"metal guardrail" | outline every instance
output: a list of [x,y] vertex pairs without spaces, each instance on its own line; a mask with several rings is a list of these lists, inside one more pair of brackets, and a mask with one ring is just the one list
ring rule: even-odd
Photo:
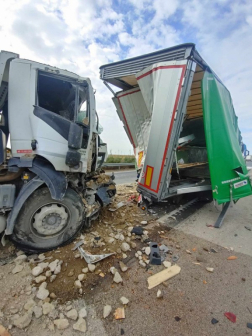
[[102,167],[126,167],[130,166],[131,167],[135,167],[135,163],[103,163]]

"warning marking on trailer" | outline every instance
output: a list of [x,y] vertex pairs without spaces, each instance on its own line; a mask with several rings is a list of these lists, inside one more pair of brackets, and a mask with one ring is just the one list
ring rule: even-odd
[[28,154],[34,152],[30,149],[23,150],[25,149],[21,150],[17,150],[17,153],[23,153]]

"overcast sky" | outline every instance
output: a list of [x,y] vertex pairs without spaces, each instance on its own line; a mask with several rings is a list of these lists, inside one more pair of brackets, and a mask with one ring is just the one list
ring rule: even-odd
[[111,99],[111,94],[99,78],[99,67],[104,64],[115,61],[188,42],[193,42],[203,57],[219,76],[230,91],[233,99],[235,109],[239,119],[239,125],[244,141],[252,152],[252,1],[226,0],[217,1],[211,0],[79,0],[0,0],[0,49],[19,53],[21,58],[26,58],[52,65],[72,71],[84,77],[90,77],[96,92],[96,98],[97,108],[104,131],[102,137],[104,142],[108,142],[109,152],[127,154],[132,153],[132,148],[120,122]]

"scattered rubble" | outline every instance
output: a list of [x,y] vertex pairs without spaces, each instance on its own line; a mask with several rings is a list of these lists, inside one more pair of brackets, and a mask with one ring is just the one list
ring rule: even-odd
[[130,245],[128,243],[124,242],[123,244],[122,242],[121,249],[124,253],[125,252],[130,251]]
[[174,265],[162,271],[151,276],[147,279],[148,283],[148,289],[151,289],[155,287],[165,281],[180,273],[181,268],[177,265]]
[[94,264],[88,264],[88,269],[90,272],[94,272],[96,267]]
[[118,283],[124,282],[123,281],[121,275],[120,276],[119,272],[116,271],[114,275],[113,282]]
[[56,325],[57,329],[62,330],[66,329],[69,325],[69,324],[68,320],[64,318],[62,318],[54,320],[54,324]]
[[78,313],[76,309],[72,309],[70,310],[66,313],[66,316],[71,319],[76,321],[78,317]]
[[17,264],[13,270],[12,271],[13,275],[14,274],[18,273],[22,271],[24,267],[23,265]]
[[214,268],[207,267],[206,269],[207,271],[212,273],[214,270]]
[[157,292],[157,298],[163,298],[163,294],[161,290],[159,289]]
[[120,301],[123,305],[127,305],[129,302],[129,301],[126,297],[122,297],[121,296]]
[[88,317],[87,316],[87,312],[85,307],[83,307],[79,312],[79,317],[84,318]]
[[235,323],[236,321],[236,315],[230,312],[225,312],[224,314],[231,322]]
[[106,305],[105,307],[104,305],[103,312],[103,318],[107,318],[110,314],[112,310],[112,307],[110,305]]
[[73,329],[81,332],[85,333],[87,329],[86,322],[83,318],[80,317],[76,323],[74,324],[73,325]]
[[168,261],[164,261],[163,263],[164,267],[168,268],[171,267],[171,262]]
[[31,322],[32,318],[32,311],[28,311],[27,313],[22,316],[15,319],[14,318],[13,324],[20,329],[24,329],[24,328],[28,327]]
[[119,264],[120,268],[122,272],[126,272],[128,269],[128,268],[124,263],[120,261]]
[[115,318],[115,319],[119,320],[117,319],[124,319],[125,317],[125,312],[124,308],[117,308],[114,314]]

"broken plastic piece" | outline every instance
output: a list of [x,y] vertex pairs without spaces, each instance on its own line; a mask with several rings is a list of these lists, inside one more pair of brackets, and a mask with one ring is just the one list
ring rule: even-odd
[[114,253],[105,254],[97,255],[93,255],[86,252],[80,247],[78,247],[78,249],[81,255],[85,260],[88,264],[92,264],[97,263],[97,262],[102,260],[110,256],[116,254]]
[[211,323],[213,324],[217,324],[219,321],[217,319],[213,318],[212,317]]
[[174,317],[176,321],[180,321],[182,319],[178,316],[176,316]]
[[174,263],[178,261],[179,259],[179,255],[173,255],[172,260]]
[[143,235],[143,228],[139,226],[135,226],[131,231],[131,233],[133,233],[137,235]]
[[150,250],[151,248],[150,255],[150,264],[155,265],[161,265],[161,257],[158,245],[158,244],[153,242],[151,243],[150,244]]
[[247,328],[248,328],[252,329],[252,323],[247,323]]
[[113,212],[126,205],[128,203],[121,201],[123,202],[119,202],[116,206],[115,208],[109,208],[108,210]]
[[225,312],[224,314],[231,322],[235,323],[236,321],[236,315],[232,314],[234,313],[229,312]]
[[229,260],[236,260],[237,258],[237,256],[230,256],[226,259]]

